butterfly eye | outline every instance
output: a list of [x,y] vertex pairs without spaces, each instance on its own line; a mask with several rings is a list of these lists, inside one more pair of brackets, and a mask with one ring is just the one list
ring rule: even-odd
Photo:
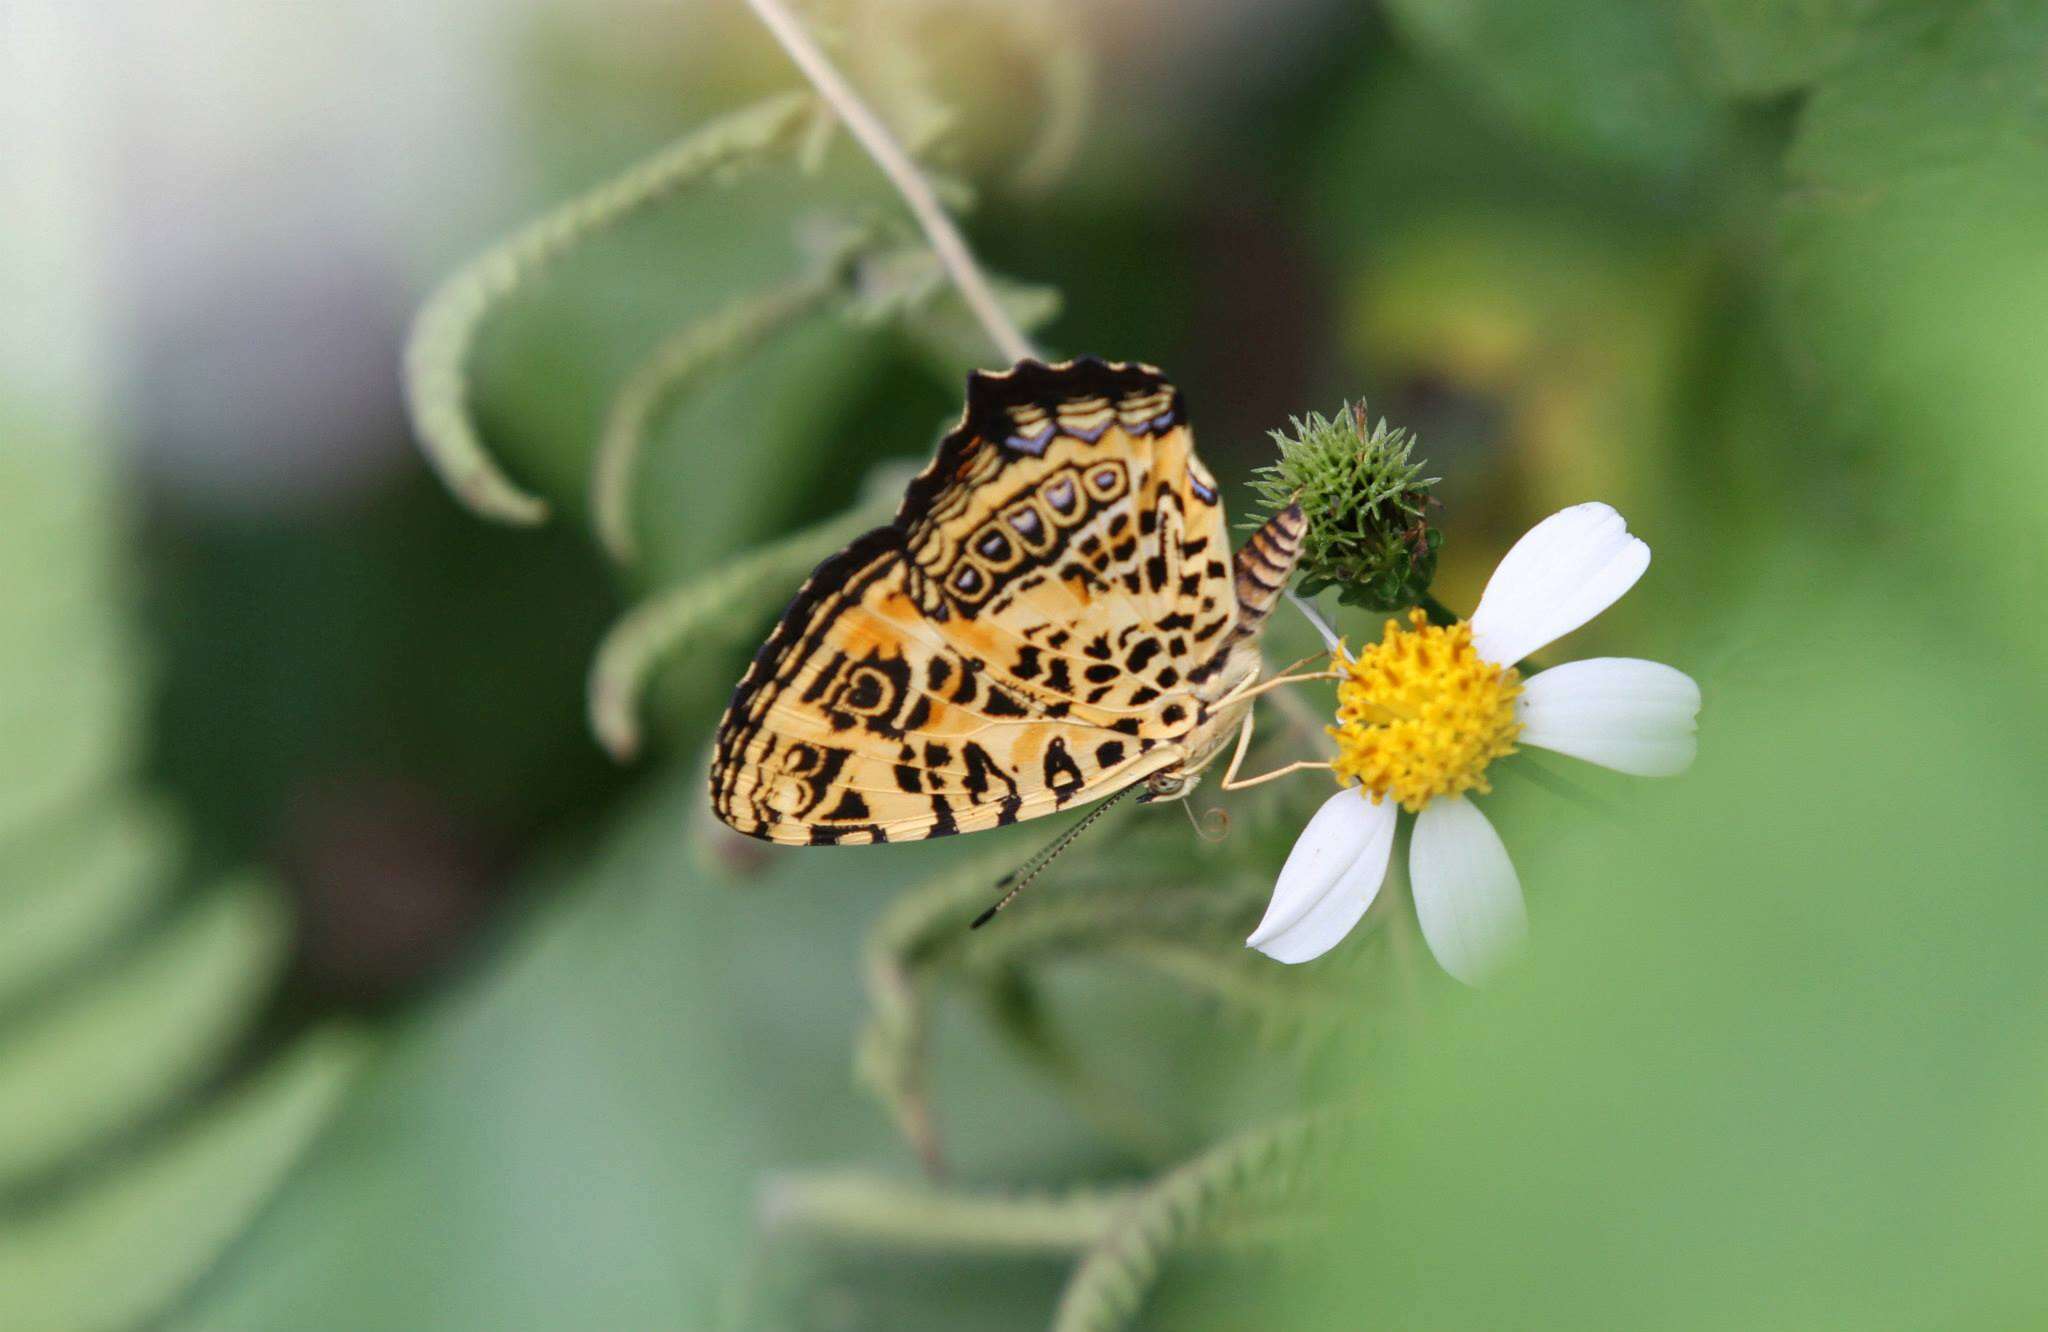
[[1183,774],[1176,772],[1162,772],[1153,775],[1146,780],[1148,791],[1154,797],[1170,799],[1181,794],[1187,786],[1187,779]]

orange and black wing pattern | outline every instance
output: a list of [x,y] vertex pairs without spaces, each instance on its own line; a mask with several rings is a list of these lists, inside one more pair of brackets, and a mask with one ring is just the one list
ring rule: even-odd
[[1182,760],[1204,683],[1220,671],[1238,614],[1221,497],[1194,450],[1181,394],[1152,367],[1082,358],[1053,366],[1026,359],[1007,372],[970,375],[965,416],[910,486],[895,519],[823,562],[803,586],[740,682],[717,732],[710,785],[714,811],[742,833],[794,845],[910,840],[1006,825],[1108,794]]

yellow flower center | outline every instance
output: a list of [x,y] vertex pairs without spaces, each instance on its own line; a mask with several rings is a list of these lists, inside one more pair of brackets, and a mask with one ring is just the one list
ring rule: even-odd
[[1390,796],[1413,813],[1435,797],[1491,791],[1485,775],[1489,763],[1514,751],[1518,726],[1512,702],[1523,688],[1517,671],[1480,659],[1473,646],[1470,625],[1465,620],[1448,627],[1432,626],[1420,609],[1412,611],[1407,629],[1389,619],[1382,639],[1349,663],[1339,658],[1338,725],[1329,728],[1341,751],[1331,764],[1341,781],[1355,781],[1376,800]]

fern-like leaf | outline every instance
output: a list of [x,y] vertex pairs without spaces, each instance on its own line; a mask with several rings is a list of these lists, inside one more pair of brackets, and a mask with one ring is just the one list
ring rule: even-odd
[[591,730],[607,752],[622,763],[635,757],[643,744],[639,706],[653,671],[667,653],[687,637],[699,637],[719,627],[724,616],[734,620],[760,610],[760,589],[793,583],[820,560],[859,533],[885,520],[894,505],[873,497],[850,511],[723,565],[709,573],[653,597],[634,609],[607,633],[596,655],[589,678],[588,705]]
[[839,288],[837,264],[828,269],[735,301],[665,338],[630,374],[609,409],[594,466],[592,498],[594,524],[602,547],[620,564],[632,563],[639,554],[632,513],[633,483],[645,443],[661,415],[710,369],[731,363],[822,306]]
[[1264,1210],[1300,1191],[1308,1163],[1342,1121],[1327,1112],[1288,1119],[1241,1134],[1172,1169],[1131,1199],[1078,1264],[1063,1293],[1052,1326],[1053,1332],[1118,1332],[1129,1325],[1169,1256],[1207,1232],[1249,1212]]
[[546,502],[519,487],[503,471],[484,445],[470,406],[469,360],[484,319],[504,300],[560,258],[638,212],[701,180],[767,161],[796,145],[817,103],[808,93],[781,94],[714,120],[586,194],[558,206],[468,262],[438,288],[415,317],[405,353],[404,370],[408,407],[421,447],[452,493],[482,517],[527,526],[546,520]]

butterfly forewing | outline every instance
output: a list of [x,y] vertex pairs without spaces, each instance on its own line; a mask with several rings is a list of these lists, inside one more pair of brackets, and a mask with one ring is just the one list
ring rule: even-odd
[[794,844],[907,840],[1009,824],[1109,793],[1179,761],[1237,614],[1220,495],[1194,453],[1180,394],[1152,368],[1090,359],[1049,366],[1026,360],[1007,373],[970,375],[966,415],[910,487],[896,518],[822,564],[791,604],[741,682],[718,731],[712,776],[713,805],[722,819],[746,834]]

